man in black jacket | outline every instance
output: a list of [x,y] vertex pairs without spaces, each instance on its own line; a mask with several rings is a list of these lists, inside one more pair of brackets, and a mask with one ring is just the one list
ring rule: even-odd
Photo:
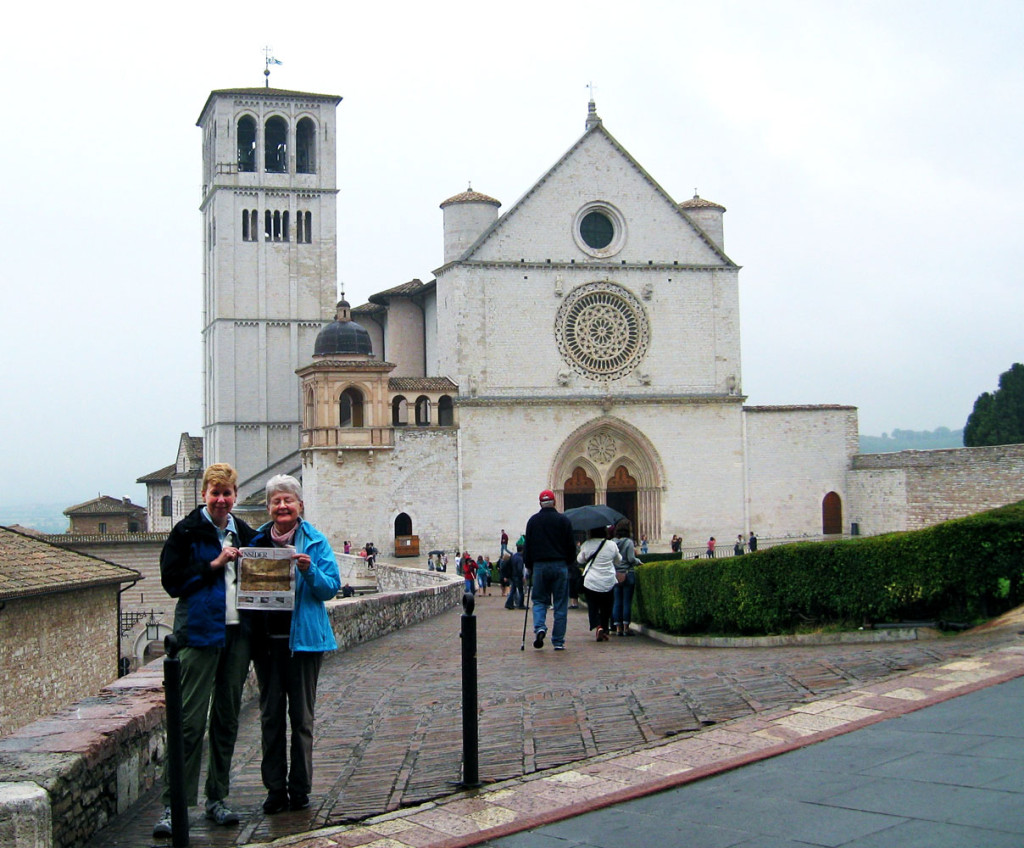
[[548,606],[553,605],[552,645],[556,651],[564,650],[569,594],[568,567],[576,558],[576,549],[570,520],[555,509],[555,497],[551,490],[543,490],[539,497],[540,509],[527,523],[523,556],[526,567],[532,577],[534,647],[541,650],[547,633],[546,616]]

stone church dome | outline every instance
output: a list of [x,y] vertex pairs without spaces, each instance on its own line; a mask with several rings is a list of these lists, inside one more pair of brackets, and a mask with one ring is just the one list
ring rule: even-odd
[[372,343],[367,330],[357,323],[351,320],[350,304],[343,299],[338,302],[336,320],[321,330],[317,336],[314,347],[314,356],[361,355],[372,355]]

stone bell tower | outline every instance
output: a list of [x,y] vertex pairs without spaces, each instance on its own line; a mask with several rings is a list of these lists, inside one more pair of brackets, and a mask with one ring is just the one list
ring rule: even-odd
[[243,88],[212,91],[197,122],[203,133],[202,217],[203,221],[203,306],[202,313],[205,462],[229,462],[238,469],[242,496],[258,489],[269,474],[297,470],[301,422],[300,384],[294,370],[309,361],[318,332],[333,316],[336,299],[337,255],[336,208],[336,109],[341,97],[269,88]]

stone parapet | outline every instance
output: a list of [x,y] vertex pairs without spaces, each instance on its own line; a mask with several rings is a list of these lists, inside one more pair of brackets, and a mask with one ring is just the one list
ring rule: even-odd
[[[48,717],[37,720],[0,739],[0,845],[65,848],[84,843],[114,816],[126,810],[160,778],[166,744],[162,661],[156,661],[104,687],[96,697],[85,698]],[[459,605],[463,582],[458,576],[378,563],[376,570],[380,593],[328,602],[328,611],[340,650],[371,640]],[[44,814],[49,822],[42,836],[27,836],[39,831]],[[30,791],[34,787],[45,792],[45,798]],[[18,842],[8,838],[8,831],[18,834]]]

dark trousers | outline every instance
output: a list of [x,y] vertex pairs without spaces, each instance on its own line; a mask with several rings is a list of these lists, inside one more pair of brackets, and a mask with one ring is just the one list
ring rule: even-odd
[[[271,793],[283,793],[286,789],[290,795],[308,795],[312,787],[312,757],[315,701],[318,678],[322,662],[322,652],[290,652],[287,638],[270,638],[267,649],[254,652],[253,662],[259,684],[263,758],[261,769],[264,786]],[[290,767],[287,754],[286,715],[291,728]]]
[[606,592],[597,592],[588,588],[584,588],[588,611],[589,626],[591,630],[601,626],[607,634],[614,600],[614,589]]

